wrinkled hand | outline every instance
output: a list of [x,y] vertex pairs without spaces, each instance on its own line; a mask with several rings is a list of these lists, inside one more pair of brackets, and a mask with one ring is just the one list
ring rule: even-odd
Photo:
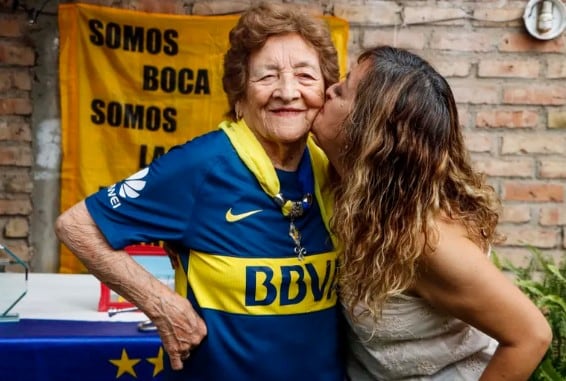
[[152,320],[155,325],[160,336],[165,350],[168,354],[170,358],[170,363],[173,370],[179,370],[183,368],[183,360],[187,359],[194,348],[197,347],[207,334],[207,328],[203,320],[196,312],[189,301],[175,292],[161,298],[159,310],[162,312],[157,316],[153,316]]

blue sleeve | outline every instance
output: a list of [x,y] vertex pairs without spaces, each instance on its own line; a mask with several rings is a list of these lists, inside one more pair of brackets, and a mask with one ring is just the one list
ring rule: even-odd
[[121,249],[129,245],[144,242],[154,242],[159,240],[172,241],[180,240],[187,229],[199,190],[207,171],[207,162],[211,158],[198,154],[204,150],[200,139],[174,148],[164,155],[152,161],[150,165],[125,179],[91,195],[85,200],[88,211],[110,245],[115,249]]

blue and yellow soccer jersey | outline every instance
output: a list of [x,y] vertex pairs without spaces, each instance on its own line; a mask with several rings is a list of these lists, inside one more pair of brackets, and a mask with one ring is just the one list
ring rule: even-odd
[[[305,259],[300,261],[294,251],[294,243],[289,234],[289,220],[262,189],[255,177],[241,161],[223,131],[215,131],[173,149],[136,174],[89,197],[86,201],[87,208],[111,246],[117,249],[136,243],[164,240],[183,250],[179,258],[184,277],[181,282],[177,279],[177,289],[186,295],[207,324],[208,334],[199,347],[193,351],[181,372],[169,371],[169,380],[316,380],[325,381],[344,380],[343,363],[339,348],[339,314],[334,286],[336,271],[336,256],[316,202],[305,215],[295,220],[307,252]],[[295,173],[277,171],[282,191],[288,199],[301,199]]]

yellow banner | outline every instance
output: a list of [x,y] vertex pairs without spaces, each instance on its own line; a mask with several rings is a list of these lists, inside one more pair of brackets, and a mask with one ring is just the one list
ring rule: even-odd
[[[59,5],[60,56],[59,64],[63,163],[61,169],[61,211],[65,210],[102,187],[106,187],[146,166],[155,158],[166,152],[173,146],[216,128],[228,109],[227,100],[222,88],[222,70],[223,56],[228,47],[228,34],[240,16],[192,16],[148,13],[93,5],[67,3]],[[346,21],[335,17],[323,16],[329,25],[338,51],[341,69],[346,69],[348,26]],[[73,273],[86,271],[78,261],[66,248],[61,247],[60,271]]]

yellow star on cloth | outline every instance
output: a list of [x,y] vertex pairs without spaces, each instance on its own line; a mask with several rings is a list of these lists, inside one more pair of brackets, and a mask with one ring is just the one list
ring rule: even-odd
[[118,367],[116,378],[118,378],[125,373],[128,373],[134,377],[138,377],[137,376],[134,370],[134,366],[142,360],[140,359],[130,359],[124,347],[122,350],[121,358],[119,359],[109,360],[112,364]]
[[163,349],[164,348],[160,347],[158,352],[157,357],[147,358],[146,360],[150,363],[154,365],[153,378],[163,370]]

